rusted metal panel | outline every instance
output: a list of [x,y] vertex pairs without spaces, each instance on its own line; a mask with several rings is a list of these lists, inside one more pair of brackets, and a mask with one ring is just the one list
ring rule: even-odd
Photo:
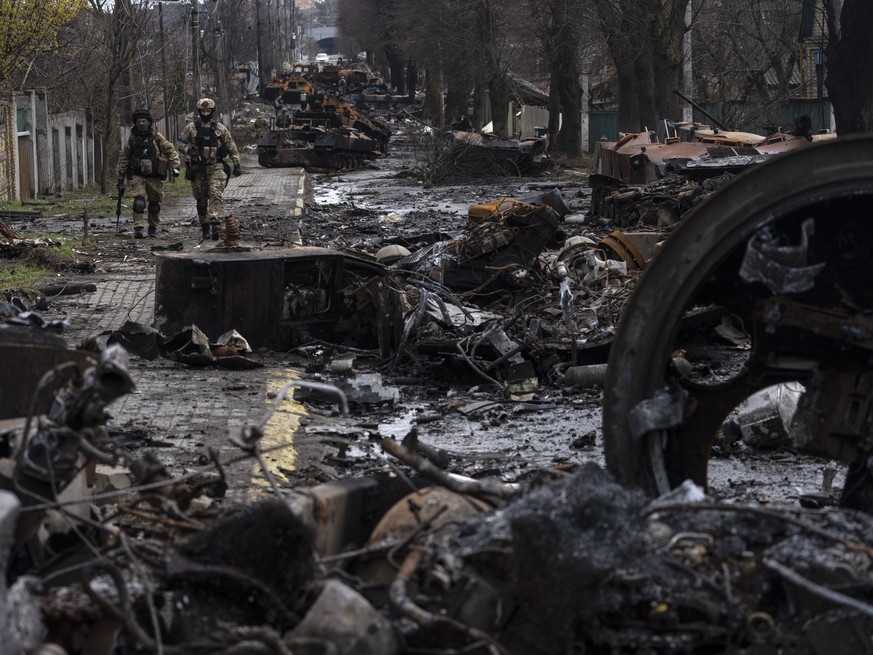
[[[10,418],[27,416],[32,399],[42,377],[56,366],[68,362],[76,362],[82,371],[93,362],[93,353],[69,348],[62,337],[33,330],[17,330],[5,325],[0,331],[0,409],[0,418]],[[54,382],[46,386],[36,398],[35,413],[45,413],[48,409],[53,391],[60,387],[60,382]]]
[[371,338],[377,333],[372,324],[363,329],[364,321],[376,316],[375,309],[370,316],[362,310],[363,303],[375,301],[371,294],[355,294],[365,282],[384,274],[384,268],[376,263],[350,257],[336,251],[319,248],[295,248],[263,252],[223,252],[219,249],[202,253],[164,253],[158,255],[156,272],[155,327],[166,333],[178,332],[193,323],[212,338],[233,328],[242,334],[253,348],[287,349],[304,341],[316,338],[351,340]]
[[743,132],[721,131],[706,129],[680,130],[684,137],[671,137],[664,143],[655,142],[653,132],[625,135],[616,142],[602,143],[598,173],[632,184],[648,184],[670,174],[695,172],[700,176],[710,176],[728,172],[735,172],[750,165],[759,163],[770,157],[804,147],[810,143],[805,137],[779,133],[766,137]]

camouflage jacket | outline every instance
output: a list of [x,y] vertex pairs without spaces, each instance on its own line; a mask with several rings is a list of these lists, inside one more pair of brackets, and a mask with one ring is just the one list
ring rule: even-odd
[[198,156],[202,158],[207,165],[215,165],[219,163],[240,166],[240,158],[238,149],[228,128],[216,119],[205,125],[198,119],[186,125],[179,138],[179,151],[188,157]]
[[117,165],[117,179],[130,178],[134,175],[166,179],[170,168],[177,169],[181,166],[179,155],[172,143],[159,133],[151,130],[145,135],[140,135],[134,129],[129,136],[125,146],[120,154]]

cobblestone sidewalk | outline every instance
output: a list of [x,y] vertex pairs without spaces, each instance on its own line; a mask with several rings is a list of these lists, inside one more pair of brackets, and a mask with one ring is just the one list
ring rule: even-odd
[[[247,370],[195,369],[165,359],[146,361],[132,356],[131,371],[137,390],[109,406],[115,426],[140,432],[171,447],[156,451],[163,462],[185,468],[202,462],[207,448],[217,448],[224,462],[237,458],[242,453],[227,441],[228,431],[260,422],[273,401],[269,396],[300,373],[279,354],[266,354],[264,368]],[[96,283],[97,289],[94,293],[53,297],[47,317],[61,316],[69,322],[65,335],[71,345],[121,326],[128,320],[149,325],[154,321],[155,254],[152,249],[173,246],[187,253],[212,248],[214,241],[200,243],[194,199],[170,198],[164,204],[158,239],[117,239],[114,216],[94,219],[92,252],[96,252],[97,271],[70,281]],[[303,211],[307,179],[301,168],[267,169],[258,167],[253,157],[244,157],[243,176],[231,179],[225,193],[226,213],[232,215],[259,210],[287,221],[283,229],[288,243],[302,246],[299,225]],[[280,480],[312,451],[314,457],[320,457],[321,449],[314,450],[294,444],[294,434],[304,412],[300,404],[288,400],[269,423],[268,442],[281,447],[269,455],[271,466]],[[229,475],[239,483],[230,492],[243,495],[250,483],[258,485],[263,481],[249,461],[227,467]],[[113,260],[101,261],[100,252],[115,249]]]

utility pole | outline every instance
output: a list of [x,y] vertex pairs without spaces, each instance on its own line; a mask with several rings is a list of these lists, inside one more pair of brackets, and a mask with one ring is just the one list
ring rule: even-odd
[[280,70],[282,65],[287,59],[286,21],[287,9],[287,0],[277,0],[277,20],[279,41],[280,61]]
[[267,45],[268,49],[267,54],[267,66],[270,70],[264,72],[267,80],[272,79],[272,70],[276,68],[275,63],[274,31],[272,13],[272,4],[271,0],[267,0],[266,4],[267,26]]
[[[692,33],[690,27],[692,25],[693,15],[691,3],[686,4],[685,19],[686,30],[683,39],[683,52],[682,83],[683,91],[688,98],[691,98],[693,94],[692,67]],[[682,117],[683,122],[692,122],[693,118],[692,105],[684,99],[681,105]]]
[[200,33],[199,10],[198,0],[191,0],[192,13],[191,15],[192,49],[193,97],[191,107],[196,112],[196,102],[199,98],[202,90],[200,59]]
[[173,128],[171,131],[170,122],[170,105],[168,99],[167,74],[166,63],[166,52],[163,15],[163,3],[159,3],[159,25],[161,49],[162,81],[163,105],[165,124],[165,134],[171,142],[175,142],[176,137],[175,122],[173,120]]
[[265,74],[262,48],[261,31],[261,0],[256,0],[255,4],[256,8],[256,19],[257,33],[256,37],[257,47],[258,79],[258,88],[259,94],[262,93],[265,85]]
[[216,42],[216,64],[214,74],[215,74],[218,93],[218,100],[219,114],[226,112],[224,122],[229,125],[230,123],[230,103],[227,85],[227,71],[228,67],[225,57],[225,34],[223,28],[222,21],[221,0],[213,0],[213,6],[215,25],[214,31]]
[[297,51],[296,16],[296,4],[295,0],[290,0],[290,13],[289,24],[291,56],[292,63],[298,60]]

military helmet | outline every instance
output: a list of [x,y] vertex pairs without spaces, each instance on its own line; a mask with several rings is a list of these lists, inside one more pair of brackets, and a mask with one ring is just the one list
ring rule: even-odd
[[131,120],[134,124],[138,118],[145,118],[150,122],[148,123],[153,123],[153,118],[149,110],[145,108],[138,108],[133,111],[132,114]]
[[204,97],[197,101],[196,106],[197,110],[214,110],[216,106],[215,102],[211,98]]

